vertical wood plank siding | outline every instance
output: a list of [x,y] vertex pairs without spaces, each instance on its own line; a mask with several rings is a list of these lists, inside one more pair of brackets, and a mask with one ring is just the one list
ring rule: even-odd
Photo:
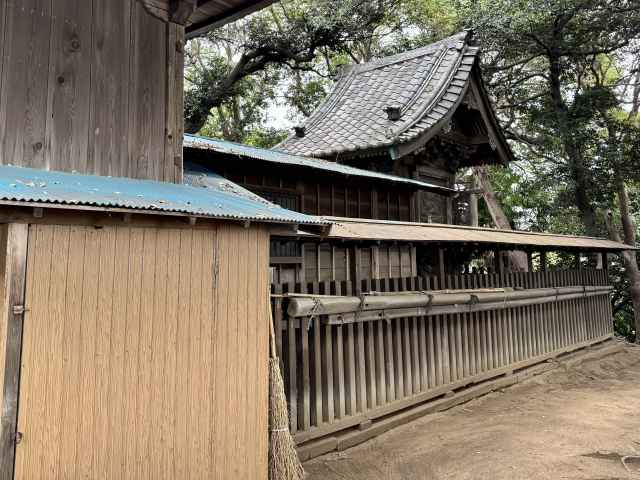
[[181,182],[182,116],[182,77],[184,28],[163,22],[149,14],[138,0],[2,0],[0,8],[0,163],[46,169]]
[[[326,325],[318,318],[288,319],[283,311],[282,299],[276,296],[276,324],[281,335],[278,344],[283,351],[286,390],[290,406],[291,428],[299,444],[359,425],[445,394],[458,388],[511,372],[563,352],[603,340],[611,336],[613,327],[609,296],[606,292],[598,296],[558,301],[549,304],[520,306],[489,311],[350,323],[346,325]],[[443,286],[437,277],[366,279],[356,286],[352,281],[316,282],[271,285],[274,293],[304,293],[353,295],[358,292],[436,290],[444,287],[456,289],[509,286],[516,287],[541,287],[581,285],[607,285],[608,279],[605,270],[583,270],[571,272],[546,272],[482,275],[448,275]],[[314,378],[308,381],[309,370]]]
[[110,227],[99,229],[76,226],[31,225],[26,288],[27,310],[25,318],[18,428],[25,438],[16,451],[16,479],[61,478],[199,479],[266,478],[267,461],[268,335],[267,289],[268,232],[261,227],[247,228],[222,223],[215,229],[174,229]]

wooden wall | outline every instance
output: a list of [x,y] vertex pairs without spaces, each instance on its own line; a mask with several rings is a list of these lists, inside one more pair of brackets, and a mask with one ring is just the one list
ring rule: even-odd
[[[389,182],[357,177],[333,174],[320,170],[298,167],[291,165],[268,164],[249,158],[241,158],[187,148],[185,155],[187,160],[205,165],[220,175],[285,208],[308,214],[360,218],[369,218],[398,221],[417,221],[418,217],[414,204],[416,189],[409,185],[399,185]],[[446,198],[436,193],[432,193],[435,197]]]
[[18,430],[25,435],[16,452],[16,479],[60,478],[195,479],[266,479],[267,460],[268,340],[267,282],[268,232],[260,227],[245,228],[222,223],[215,229],[168,229],[128,227],[30,226],[26,294]]
[[1,0],[0,5],[0,163],[46,169],[181,182],[183,111],[182,89],[184,28],[150,16],[138,0]]

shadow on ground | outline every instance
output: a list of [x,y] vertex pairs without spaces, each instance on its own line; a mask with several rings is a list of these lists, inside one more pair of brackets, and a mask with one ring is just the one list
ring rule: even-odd
[[317,458],[304,464],[310,480],[390,480],[489,479],[493,480],[544,479],[572,479],[591,480],[640,479],[640,347],[626,346],[622,352],[573,367],[559,369],[512,387],[496,392],[441,413],[430,415],[389,432],[355,448]]

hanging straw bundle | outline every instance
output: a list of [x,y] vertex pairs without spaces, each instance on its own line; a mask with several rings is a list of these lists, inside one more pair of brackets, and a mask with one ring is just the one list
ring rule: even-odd
[[286,396],[275,344],[275,333],[273,323],[273,316],[271,312],[271,306],[269,303],[270,319],[270,348],[269,371],[269,439],[268,472],[268,480],[301,480],[304,476],[304,471],[295,450],[295,443],[289,429],[289,420]]

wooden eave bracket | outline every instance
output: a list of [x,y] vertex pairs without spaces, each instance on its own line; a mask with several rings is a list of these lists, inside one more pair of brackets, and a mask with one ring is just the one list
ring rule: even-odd
[[191,16],[195,11],[197,7],[197,0],[170,0],[169,5],[169,20],[174,23],[185,26]]
[[169,22],[185,26],[191,16],[197,8],[198,0],[164,0],[164,2],[159,2],[151,0],[138,0],[149,14],[165,22]]

